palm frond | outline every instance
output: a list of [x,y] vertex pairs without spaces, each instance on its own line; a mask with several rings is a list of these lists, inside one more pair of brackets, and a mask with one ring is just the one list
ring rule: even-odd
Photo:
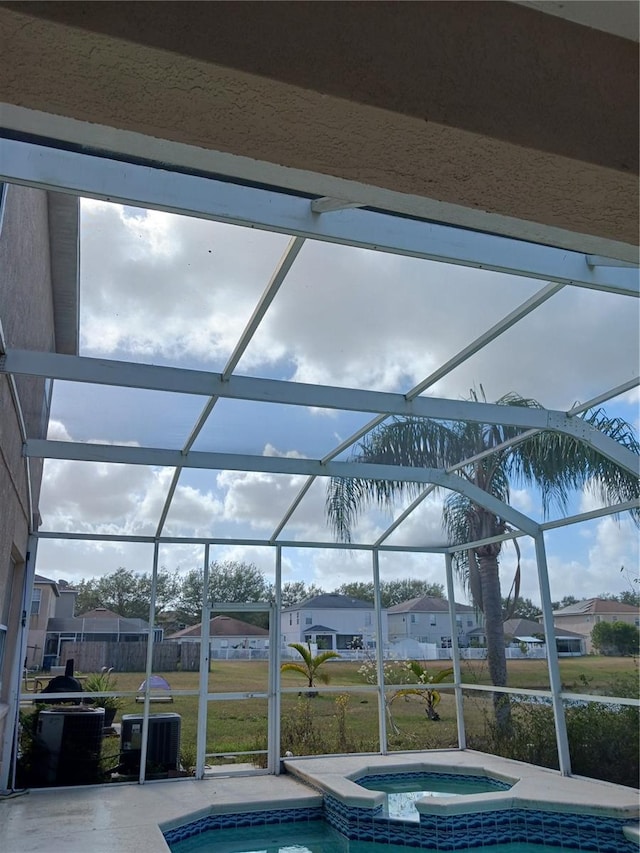
[[[544,516],[548,516],[553,507],[565,513],[570,494],[586,488],[608,504],[640,499],[640,479],[601,454],[589,444],[564,433],[545,431],[532,437],[515,448],[506,463],[506,470],[513,482],[537,486],[541,492]],[[585,421],[636,454],[640,454],[640,447],[631,426],[621,418],[608,416],[601,408],[584,414]],[[630,512],[634,522],[640,525],[640,511],[636,508]]]

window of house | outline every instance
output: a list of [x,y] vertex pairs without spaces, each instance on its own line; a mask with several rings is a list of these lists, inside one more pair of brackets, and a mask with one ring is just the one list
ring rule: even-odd
[[300,616],[299,612],[296,612],[296,625],[299,625],[300,617]]
[[442,636],[444,637],[441,637],[441,648],[451,648],[452,646],[452,641],[451,637],[446,636]]
[[39,615],[41,602],[42,590],[34,587],[32,594],[30,614],[33,616]]
[[292,618],[292,613],[289,613],[289,624],[291,627],[293,623]]
[[411,614],[411,623],[414,624],[416,623],[416,618],[415,614]]
[[308,616],[306,617],[305,618],[305,625],[311,625],[312,623],[312,618]]
[[372,622],[372,616],[371,612],[367,612],[366,614],[365,612],[365,618],[364,622],[365,626],[371,626]]
[[471,619],[467,619],[467,627],[472,627],[473,625],[473,620]]
[[437,619],[436,614],[431,614],[430,617],[430,626],[436,626],[437,622]]

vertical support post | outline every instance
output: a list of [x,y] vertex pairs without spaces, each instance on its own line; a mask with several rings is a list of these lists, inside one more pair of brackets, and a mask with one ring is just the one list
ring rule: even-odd
[[565,715],[561,694],[562,689],[552,608],[543,530],[539,530],[534,538],[545,636],[549,674],[559,762],[559,768],[562,775],[567,776],[571,775],[571,766]]
[[464,717],[464,705],[461,684],[461,672],[455,608],[455,595],[453,581],[453,563],[451,553],[445,553],[447,595],[449,608],[449,617],[451,626],[452,650],[454,677],[454,688],[456,708],[457,725],[458,747],[462,750],[466,749],[466,735]]
[[281,697],[280,686],[281,636],[280,619],[282,595],[282,546],[276,546],[275,577],[275,601],[269,612],[270,623],[269,628],[269,689],[268,712],[268,771],[280,776],[281,758],[281,746],[280,742],[281,734]]
[[16,644],[9,691],[9,706],[13,713],[12,718],[6,721],[2,745],[2,775],[0,779],[0,793],[9,790],[15,790],[16,778],[16,766],[19,730],[19,716],[21,684],[27,643],[31,597],[34,579],[38,540],[37,536],[32,533],[28,536],[26,562],[24,573],[21,606],[21,622],[20,635]]
[[210,627],[211,609],[209,599],[209,551],[210,547],[207,542],[204,549],[203,583],[201,609],[201,639],[199,665],[199,687],[197,733],[196,756],[196,779],[202,779],[204,775],[205,758],[207,738],[208,699],[209,689],[210,635]]
[[386,722],[386,699],[384,675],[384,640],[380,591],[379,554],[378,549],[374,548],[372,554],[375,617],[376,656],[378,691],[379,737],[379,743],[380,753],[384,755],[388,753]]
[[153,671],[153,655],[155,614],[157,583],[159,544],[156,539],[154,546],[152,576],[149,611],[149,628],[146,663],[143,714],[143,722],[141,744],[139,779],[139,784],[144,784],[145,780],[149,725],[150,699],[151,686],[150,682]]

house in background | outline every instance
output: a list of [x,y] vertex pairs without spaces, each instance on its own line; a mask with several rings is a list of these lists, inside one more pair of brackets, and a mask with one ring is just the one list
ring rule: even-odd
[[590,598],[553,612],[554,624],[557,629],[568,630],[576,632],[585,638],[586,653],[590,654],[595,652],[591,639],[591,633],[596,624],[603,621],[612,622],[620,621],[640,627],[640,609],[634,606],[607,599],[597,598]]
[[[542,624],[533,620],[516,618],[505,621],[504,626],[505,639],[517,644],[524,644],[531,649],[535,650],[535,646],[546,645],[545,633]],[[556,627],[555,630],[557,651],[559,656],[579,656],[585,654],[585,637],[581,634],[570,631],[562,627]]]
[[[388,639],[391,644],[407,640],[412,640],[422,644],[431,644],[439,648],[451,648],[452,640],[448,601],[444,598],[425,596],[414,598],[391,607],[387,609],[388,631]],[[469,645],[469,633],[480,626],[473,606],[455,603],[457,639],[460,646]]]
[[[54,656],[57,662],[64,662],[63,648],[65,643],[90,642],[120,643],[131,642],[145,642],[149,634],[149,622],[138,618],[123,618],[116,613],[105,608],[97,608],[80,615],[60,617],[56,615],[48,620],[46,633],[45,656]],[[154,629],[154,641],[161,642],[163,634],[162,629]]]
[[[242,656],[241,652],[246,650],[259,653],[264,651],[266,658],[269,647],[269,630],[227,615],[218,615],[210,620],[209,627],[211,657],[234,657]],[[201,627],[202,623],[197,624],[183,629],[167,637],[166,641],[181,643],[200,643],[202,631]]]
[[[281,643],[285,647],[292,643],[314,644],[320,650],[349,651],[355,649],[375,649],[375,612],[373,603],[347,596],[336,594],[322,594],[281,609]],[[383,636],[386,640],[386,611],[382,611],[383,629]]]
[[60,597],[60,592],[57,582],[36,573],[34,578],[29,617],[29,624],[25,666],[31,669],[43,667],[46,642],[47,628],[50,619],[54,617],[56,612],[56,606]]

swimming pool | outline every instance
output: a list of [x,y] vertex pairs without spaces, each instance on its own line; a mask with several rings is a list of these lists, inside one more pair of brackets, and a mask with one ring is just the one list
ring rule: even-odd
[[[296,794],[288,809],[278,796],[276,780],[270,797],[248,801],[242,797],[226,803],[212,799],[207,809],[160,826],[173,853],[295,853],[393,853],[397,850],[459,851],[463,853],[480,848],[487,853],[562,853],[570,850],[597,853],[638,853],[637,844],[629,840],[637,830],[640,813],[636,791],[573,777],[563,777],[554,771],[479,753],[445,751],[435,754],[413,753],[378,756],[356,755],[295,758],[284,761],[282,781],[289,777],[295,785],[301,783],[310,794]],[[417,821],[385,814],[385,792],[366,788],[360,782],[377,786],[385,781],[398,788],[426,777],[441,783],[454,782],[460,791],[479,783],[490,786],[490,791],[453,796],[449,790],[436,797],[421,797],[417,804]]]
[[[208,831],[169,845],[172,853],[407,853],[406,845],[373,843],[348,840],[323,820],[308,822],[302,826],[298,824],[277,824],[266,826],[227,830]],[[575,848],[542,845],[523,842],[512,842],[491,847],[492,853],[573,853]],[[477,853],[478,846],[457,849],[458,853]],[[446,849],[430,846],[431,851]],[[438,843],[434,837],[433,844]]]

